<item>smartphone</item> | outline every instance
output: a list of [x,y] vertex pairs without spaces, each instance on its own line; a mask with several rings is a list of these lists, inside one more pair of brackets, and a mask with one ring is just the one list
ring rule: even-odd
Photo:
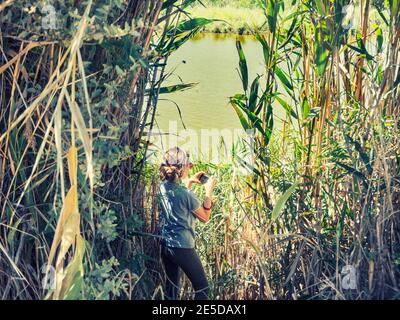
[[200,180],[201,184],[203,184],[207,183],[207,182],[209,179],[209,177],[204,174],[204,175],[201,176],[199,180]]

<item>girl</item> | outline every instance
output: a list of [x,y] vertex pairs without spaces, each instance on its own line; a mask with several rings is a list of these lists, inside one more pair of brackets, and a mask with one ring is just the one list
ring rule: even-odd
[[176,147],[167,151],[164,156],[163,161],[160,167],[160,176],[162,181],[160,187],[160,214],[161,244],[161,254],[167,277],[166,292],[166,299],[176,300],[180,282],[180,269],[183,270],[190,280],[195,290],[195,299],[208,299],[208,282],[201,262],[194,248],[195,237],[194,228],[195,217],[205,224],[210,219],[212,202],[212,194],[217,181],[214,177],[210,177],[204,185],[205,191],[205,197],[202,204],[198,199],[194,193],[190,190],[193,184],[201,184],[200,179],[204,172],[197,172],[194,176],[187,180],[186,185],[182,184],[182,180],[187,178],[190,170],[193,166],[189,159],[189,155],[180,148]]

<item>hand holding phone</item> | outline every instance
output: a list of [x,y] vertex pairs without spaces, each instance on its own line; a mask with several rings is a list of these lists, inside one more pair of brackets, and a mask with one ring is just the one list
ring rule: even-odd
[[202,182],[200,180],[201,177],[205,175],[205,172],[201,171],[198,172],[192,176],[189,180],[189,185],[196,184],[202,184]]
[[213,176],[209,177],[207,177],[207,181],[203,184],[207,195],[210,196],[212,194],[217,182],[216,178]]
[[200,178],[199,180],[201,184],[204,184],[202,185],[206,184],[209,179],[209,177],[207,175],[203,174]]

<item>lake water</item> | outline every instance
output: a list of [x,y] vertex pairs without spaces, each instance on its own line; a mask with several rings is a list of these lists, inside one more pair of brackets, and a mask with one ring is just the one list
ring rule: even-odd
[[[177,144],[209,161],[210,157],[215,158],[215,149],[219,143],[218,132],[224,137],[225,143],[229,149],[243,131],[235,111],[229,104],[229,97],[243,92],[242,84],[237,70],[239,61],[235,43],[237,36],[227,35],[202,34],[186,43],[169,58],[167,72],[172,73],[162,86],[167,86],[182,83],[198,83],[195,87],[184,91],[160,95],[156,119],[158,129],[164,134],[162,140],[157,141],[155,145],[164,150],[170,146]],[[247,61],[249,73],[249,84],[259,74],[265,74],[262,47],[252,36],[240,36]],[[181,120],[177,106],[179,107],[183,122]],[[209,152],[214,152],[214,154],[210,156]],[[210,140],[208,134],[213,137]]]

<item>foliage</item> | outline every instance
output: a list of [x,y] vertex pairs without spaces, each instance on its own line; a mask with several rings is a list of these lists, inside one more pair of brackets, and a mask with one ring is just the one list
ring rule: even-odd
[[[138,1],[59,1],[52,7],[46,7],[47,1],[10,1],[8,6],[1,6],[1,49],[0,172],[0,246],[1,250],[0,269],[10,271],[0,275],[0,294],[3,299],[23,299],[142,298],[149,295],[157,284],[152,275],[147,274],[137,282],[148,262],[147,245],[129,229],[133,226],[143,232],[148,227],[144,220],[142,171],[149,139],[145,134],[152,128],[157,100],[165,76],[164,70],[168,56],[199,30],[199,19],[191,19],[183,10],[194,1],[174,1],[152,0],[145,3]],[[178,84],[172,90],[177,91],[187,88],[186,84]],[[55,285],[43,287],[42,282]],[[185,40],[174,38],[179,34]],[[204,19],[201,25],[211,22]]]
[[221,6],[210,3],[204,3],[205,7],[198,4],[188,9],[193,17],[204,17],[217,20],[202,28],[202,32],[222,33],[245,34],[251,34],[251,30],[255,27],[262,27],[265,21],[264,20],[263,13],[261,9],[257,7],[247,7],[237,6],[229,1],[229,4]]
[[[262,1],[269,32],[254,31],[255,35],[264,52],[266,71],[266,85],[260,91],[258,75],[249,89],[245,55],[238,41],[239,69],[244,92],[231,97],[230,101],[244,128],[255,130],[256,136],[253,150],[256,155],[253,176],[246,182],[254,194],[251,202],[241,209],[254,228],[248,233],[256,239],[251,244],[258,262],[252,268],[263,270],[259,276],[259,294],[268,298],[333,298],[337,299],[356,298],[396,298],[400,292],[392,280],[400,277],[394,262],[398,255],[399,241],[398,199],[399,190],[396,184],[399,168],[397,160],[399,107],[395,97],[399,90],[397,81],[399,69],[389,67],[396,64],[400,41],[396,33],[400,20],[399,8],[388,3],[373,3],[380,21],[369,26],[370,4],[360,9],[347,1],[293,1],[294,10],[285,14],[285,2],[278,0]],[[271,136],[274,131],[273,116],[275,101],[287,112],[278,147],[271,145]],[[349,265],[356,269],[357,288],[348,291],[342,282],[344,267]],[[349,23],[349,14],[354,16],[354,10],[361,10],[361,25]],[[284,200],[287,204],[279,218],[277,212],[281,212]],[[276,201],[276,193],[285,195]]]
[[[265,74],[252,79],[248,75],[246,53],[238,40],[238,69],[244,89],[229,99],[244,128],[254,132],[254,164],[249,175],[243,175],[236,164],[243,161],[233,149],[235,165],[210,165],[199,161],[195,167],[219,178],[211,223],[196,226],[199,236],[197,245],[212,286],[212,297],[220,299],[377,299],[398,298],[399,259],[400,255],[399,204],[399,76],[398,64],[400,15],[397,1],[366,1],[367,6],[353,8],[348,0],[298,1],[265,0],[257,2],[265,18],[253,32],[264,54]],[[159,94],[192,88],[193,84],[178,84],[163,88],[167,57],[213,21],[209,17],[192,19],[183,12],[196,2],[192,0],[141,1],[57,1],[57,29],[43,29],[42,2],[25,0],[1,7],[0,182],[0,275],[0,294],[3,299],[144,299],[161,297],[163,280],[157,244],[153,236],[157,219],[155,196],[157,192],[157,168],[146,163],[150,138]],[[351,265],[357,270],[357,289],[347,290],[343,285],[342,268]],[[278,106],[286,111],[282,133],[277,131],[274,115]],[[48,280],[57,275],[54,287],[44,287]],[[360,12],[359,21],[350,20],[354,11]],[[190,297],[190,291],[184,290],[184,297]]]

